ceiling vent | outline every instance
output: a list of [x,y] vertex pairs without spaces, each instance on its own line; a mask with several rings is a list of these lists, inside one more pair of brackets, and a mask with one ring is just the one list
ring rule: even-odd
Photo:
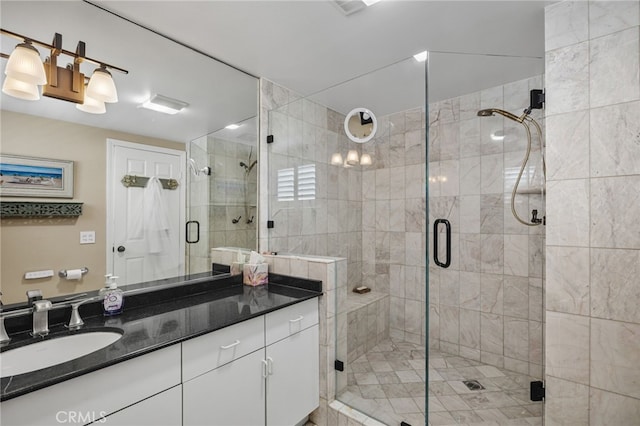
[[347,16],[362,10],[366,8],[366,6],[364,2],[360,0],[334,0],[334,2],[343,13]]

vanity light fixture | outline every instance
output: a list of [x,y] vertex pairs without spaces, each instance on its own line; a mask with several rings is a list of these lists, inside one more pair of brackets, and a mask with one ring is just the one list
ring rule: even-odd
[[2,92],[14,97],[27,100],[36,100],[40,99],[40,93],[37,85],[24,82],[13,77],[6,76],[5,81],[2,88]]
[[241,126],[237,124],[231,124],[227,126],[224,128],[231,130],[235,130],[239,128]]
[[343,158],[341,154],[342,153],[337,152],[335,153],[333,153],[331,159],[331,164],[334,165],[342,165],[343,163]]
[[[127,70],[85,56],[85,43],[79,40],[75,53],[62,48],[62,35],[56,32],[51,45],[4,29],[0,29],[1,34],[24,41],[14,49],[10,55],[0,53],[0,57],[8,58],[7,64],[4,71],[6,77],[1,91],[10,96],[26,100],[40,100],[40,92],[38,86],[42,86],[42,95],[49,97],[74,103],[84,106],[86,91],[94,101],[107,102],[117,102],[117,93],[115,85],[108,69],[128,74]],[[82,62],[88,62],[98,66],[89,82],[89,86],[85,86],[85,75],[79,71]],[[58,67],[57,62],[59,55],[65,55],[73,58],[73,62],[65,67]],[[49,56],[42,62],[39,51],[35,48],[34,44],[50,50]],[[79,110],[96,113],[100,112],[89,111],[94,107],[88,106]]]
[[331,157],[330,164],[336,166],[342,166],[348,168],[359,165],[362,166],[368,166],[372,165],[372,158],[370,154],[364,153],[359,156],[357,150],[349,150],[345,159],[340,152],[333,153]]
[[173,115],[178,113],[189,105],[188,103],[161,95],[156,94],[152,96],[149,100],[140,105],[140,107],[147,109],[153,110],[159,112]]
[[355,150],[349,150],[347,154],[346,163],[347,164],[351,165],[355,165],[359,164],[359,159],[358,152]]
[[413,55],[415,60],[419,62],[425,62],[427,58],[428,54],[428,52],[426,51],[424,51]]
[[382,0],[362,0],[362,1],[366,6],[370,6]]
[[93,114],[102,114],[106,112],[105,102],[93,98],[87,93],[85,88],[85,96],[83,104],[76,104],[76,108],[81,111]]
[[364,166],[371,165],[372,163],[372,159],[370,155],[366,153],[364,153],[360,158],[360,165]]

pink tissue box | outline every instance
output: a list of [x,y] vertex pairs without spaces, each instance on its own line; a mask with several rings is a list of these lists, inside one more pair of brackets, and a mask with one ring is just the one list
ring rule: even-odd
[[243,266],[243,284],[251,286],[256,286],[263,285],[268,283],[268,263],[256,264],[249,264],[245,263]]

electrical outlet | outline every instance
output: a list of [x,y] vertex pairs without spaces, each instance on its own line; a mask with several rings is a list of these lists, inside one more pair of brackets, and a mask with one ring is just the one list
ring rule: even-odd
[[81,231],[80,234],[80,244],[94,244],[95,242],[95,231]]

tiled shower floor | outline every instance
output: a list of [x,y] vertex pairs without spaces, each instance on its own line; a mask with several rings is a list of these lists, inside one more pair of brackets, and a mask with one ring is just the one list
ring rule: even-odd
[[[530,377],[459,357],[430,350],[429,365],[429,425],[457,425],[461,424],[513,426],[518,425],[542,425],[542,403],[533,403],[528,399]],[[410,343],[385,341],[347,366],[348,388],[337,399],[388,425],[399,425],[402,420],[414,426],[424,426],[425,400],[425,351],[421,346]],[[476,380],[486,389],[471,391],[463,384],[463,380]]]

